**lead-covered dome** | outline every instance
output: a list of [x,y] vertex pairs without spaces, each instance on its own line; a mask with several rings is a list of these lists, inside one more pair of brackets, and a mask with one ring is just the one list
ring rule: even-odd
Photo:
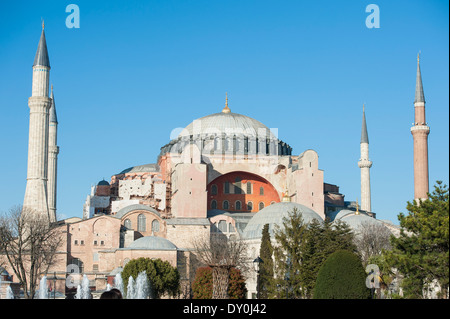
[[251,154],[274,155],[291,155],[292,149],[288,144],[278,139],[277,137],[268,127],[257,120],[241,114],[231,112],[227,104],[222,112],[208,115],[195,120],[183,129],[176,138],[172,139],[169,143],[162,147],[160,155],[167,153],[177,153],[181,154],[186,147],[190,145],[195,145],[200,150],[202,155],[227,154]]
[[155,236],[146,236],[138,239],[132,242],[128,247],[124,248],[126,250],[176,250],[177,248],[172,242],[164,238]]
[[221,112],[202,117],[193,121],[180,133],[179,137],[200,135],[203,136],[222,136],[223,134],[226,136],[239,136],[239,135],[256,138],[276,138],[269,128],[257,120],[241,114],[229,112],[225,113]]
[[243,233],[244,239],[256,239],[262,237],[262,230],[265,224],[269,224],[269,231],[271,238],[274,238],[274,234],[275,224],[282,228],[283,224],[283,218],[288,218],[290,212],[293,212],[295,208],[302,216],[304,223],[309,223],[315,219],[319,222],[323,222],[322,218],[313,210],[303,205],[292,202],[279,202],[266,207],[258,212],[248,223]]

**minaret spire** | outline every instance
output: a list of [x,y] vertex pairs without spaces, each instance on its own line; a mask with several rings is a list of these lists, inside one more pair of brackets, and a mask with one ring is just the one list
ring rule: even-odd
[[44,28],[44,22],[42,22],[42,30],[40,39],[36,53],[33,65],[33,67],[38,65],[40,66],[44,66],[50,68],[50,64],[48,54],[45,35]]
[[361,157],[358,164],[361,170],[361,209],[365,211],[371,212],[371,201],[370,178],[370,170],[372,163],[369,159],[369,143],[365,113],[365,105],[363,104],[362,132],[361,135],[360,149]]
[[365,113],[365,106],[363,103],[363,113],[362,126],[361,139],[361,143],[369,143],[367,129]]
[[430,129],[426,122],[425,111],[425,102],[420,65],[420,56],[418,53],[417,58],[417,68],[414,107],[415,113],[414,123],[411,128],[411,132],[413,136],[414,154],[414,197],[416,201],[426,199],[428,196],[429,186],[428,163],[428,141],[427,141]]
[[418,102],[422,102],[425,103],[425,101],[423,89],[422,79],[420,65],[420,53],[418,53],[417,58],[417,67],[416,82],[415,99],[414,103]]

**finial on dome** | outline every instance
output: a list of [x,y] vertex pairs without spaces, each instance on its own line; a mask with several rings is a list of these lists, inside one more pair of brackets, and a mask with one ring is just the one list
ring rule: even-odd
[[360,211],[359,213],[359,208],[358,199],[356,199],[356,215],[359,215]]
[[231,111],[228,106],[228,102],[227,91],[226,93],[226,97],[225,106],[223,110],[222,109],[222,113],[230,113]]
[[288,193],[288,192],[287,188],[283,196],[282,201],[283,202],[291,202],[291,198]]

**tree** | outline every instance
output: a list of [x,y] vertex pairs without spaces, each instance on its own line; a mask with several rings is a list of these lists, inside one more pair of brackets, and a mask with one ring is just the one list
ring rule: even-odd
[[438,283],[441,289],[440,295],[444,298],[448,295],[449,287],[449,195],[447,185],[442,185],[442,181],[437,181],[433,191],[426,200],[407,202],[408,215],[400,213],[398,217],[401,227],[400,236],[391,238],[392,251],[386,251],[386,259],[389,265],[397,269],[404,277],[402,286],[405,298],[423,298],[425,288],[434,281]]
[[262,236],[259,256],[263,262],[259,266],[259,286],[260,298],[265,299],[270,297],[270,293],[273,289],[272,285],[274,281],[273,262],[272,256],[273,254],[273,248],[270,239],[269,224],[265,224],[262,231]]
[[370,258],[381,255],[383,250],[391,250],[390,239],[391,233],[386,226],[380,223],[375,224],[369,223],[363,223],[358,230],[354,240],[356,247],[361,257],[364,266],[368,266]]
[[365,280],[367,275],[358,256],[351,252],[344,250],[339,250],[329,256],[323,264],[320,269],[317,277],[317,281],[314,290],[314,299],[370,299],[370,291],[366,286]]
[[163,295],[167,293],[168,295],[173,297],[177,295],[179,291],[179,281],[180,277],[177,269],[171,265],[168,261],[164,261],[160,259],[153,259],[141,257],[141,258],[130,260],[125,266],[121,275],[124,283],[124,287],[127,287],[130,276],[136,279],[140,272],[145,271],[149,280],[153,296],[158,299]]
[[5,265],[9,265],[18,279],[24,291],[24,295],[26,299],[33,299],[37,288],[39,277],[46,274],[51,266],[57,262],[57,253],[62,243],[62,230],[57,223],[50,223],[48,217],[42,215],[31,209],[20,206],[12,207],[5,215],[0,217],[0,258],[6,259]]
[[[192,287],[194,299],[211,299],[213,292],[213,273],[211,267],[199,267],[197,271]],[[231,268],[230,271],[228,283],[228,288],[227,292],[230,299],[245,299],[246,297],[247,291],[244,278],[242,275],[240,270],[235,268]]]
[[218,234],[210,237],[209,236],[197,239],[193,244],[199,261],[208,266],[212,269],[213,287],[212,299],[228,299],[228,283],[231,269],[234,268],[245,269],[246,244],[243,241],[235,239],[229,239],[225,236]]
[[282,224],[282,228],[275,224],[275,239],[276,243],[274,248],[275,264],[275,278],[273,287],[277,287],[275,293],[278,298],[300,298],[302,295],[302,278],[301,274],[302,256],[302,246],[305,239],[305,235],[307,231],[307,227],[303,220],[301,212],[295,207],[292,212],[288,212],[288,216],[283,218]]
[[316,281],[320,268],[328,257],[335,252],[339,250],[346,250],[356,252],[356,247],[353,242],[354,236],[348,224],[339,220],[333,222],[327,217],[323,223],[313,220],[308,226],[301,250],[303,254],[302,263],[300,270],[301,278],[303,286],[302,293],[304,298],[312,298]]

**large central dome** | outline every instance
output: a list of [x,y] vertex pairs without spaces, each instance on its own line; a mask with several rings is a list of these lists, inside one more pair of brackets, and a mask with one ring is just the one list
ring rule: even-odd
[[175,153],[181,153],[187,145],[195,144],[203,155],[222,154],[250,154],[273,155],[290,155],[292,150],[290,146],[277,138],[268,127],[255,119],[241,114],[231,112],[229,109],[227,99],[225,107],[220,113],[211,114],[195,120],[185,127],[177,137],[161,148],[160,156],[168,152]]
[[267,138],[276,138],[269,128],[257,120],[241,114],[229,112],[221,112],[202,117],[192,122],[180,133],[179,137],[200,135],[203,136],[219,136],[223,135],[230,136],[239,136]]

